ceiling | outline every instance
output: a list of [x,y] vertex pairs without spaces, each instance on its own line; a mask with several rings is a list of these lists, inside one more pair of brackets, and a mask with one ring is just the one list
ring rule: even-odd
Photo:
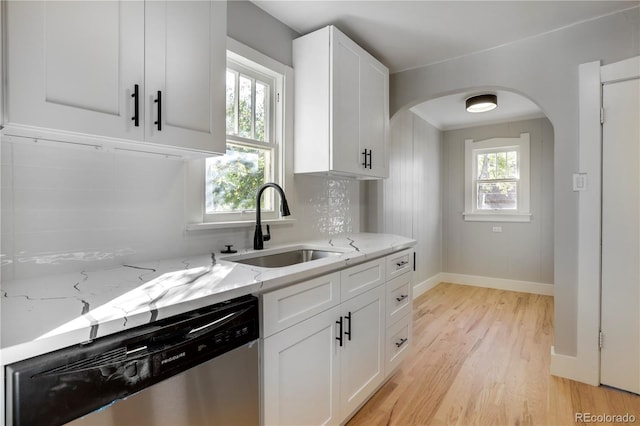
[[[640,6],[640,1],[443,1],[417,0],[410,1],[394,0],[324,1],[310,0],[252,0],[256,5],[299,33],[305,34],[330,24],[334,25],[389,67],[391,74],[468,55],[564,28],[609,14]],[[415,107],[414,111],[442,130],[544,115],[531,101],[516,93],[499,93],[499,108],[489,113],[474,115],[463,110],[464,99],[473,94],[465,93],[434,100]]]
[[535,103],[525,97],[513,92],[501,90],[489,92],[498,96],[498,107],[491,111],[480,113],[468,113],[465,108],[465,100],[470,97],[479,94],[478,92],[464,92],[435,99],[414,106],[411,110],[419,116],[441,130],[449,130],[521,120],[545,117],[545,115]]

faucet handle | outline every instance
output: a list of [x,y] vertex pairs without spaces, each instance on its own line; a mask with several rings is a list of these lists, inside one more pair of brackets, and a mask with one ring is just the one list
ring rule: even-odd
[[266,226],[266,235],[263,235],[263,241],[269,241],[271,237],[270,232],[270,228],[268,223]]

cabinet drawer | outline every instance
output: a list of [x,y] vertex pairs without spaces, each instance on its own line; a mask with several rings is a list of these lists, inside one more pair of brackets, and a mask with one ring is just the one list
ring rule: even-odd
[[341,300],[344,301],[363,293],[385,282],[385,264],[384,259],[377,259],[341,271]]
[[266,293],[262,296],[263,306],[263,339],[314,315],[339,304],[340,300],[340,271],[330,274],[289,286],[272,292]]
[[393,324],[406,315],[411,312],[412,296],[412,289],[413,285],[412,274],[404,274],[386,283],[387,301],[387,325]]
[[389,280],[401,275],[413,269],[413,252],[410,248],[393,254],[386,257],[387,267],[387,274],[386,278]]
[[385,372],[386,376],[392,373],[406,357],[412,342],[412,316],[409,314],[404,317],[395,324],[387,328],[385,358]]

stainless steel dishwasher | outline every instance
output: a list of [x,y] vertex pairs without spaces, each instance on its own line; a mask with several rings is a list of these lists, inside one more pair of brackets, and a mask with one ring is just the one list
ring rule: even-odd
[[259,421],[258,335],[259,331],[258,301],[254,296],[245,296],[119,333],[6,366],[7,389],[6,420],[8,425],[57,425],[69,422],[73,425],[257,425]]

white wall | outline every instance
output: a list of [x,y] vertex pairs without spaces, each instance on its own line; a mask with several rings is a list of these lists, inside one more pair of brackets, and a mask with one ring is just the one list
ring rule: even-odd
[[420,68],[393,74],[390,83],[390,110],[392,114],[424,101],[471,88],[506,88],[528,96],[540,106],[553,125],[555,142],[554,165],[554,245],[555,353],[575,356],[577,349],[577,306],[578,284],[577,261],[579,248],[578,239],[578,196],[572,189],[572,174],[578,171],[578,109],[578,64],[599,60],[606,64],[640,54],[640,9],[636,8],[625,12],[614,14],[537,37],[522,40],[483,52]]
[[[553,130],[548,119],[536,119],[493,125],[483,126],[443,132],[443,188],[444,193],[443,214],[443,272],[548,284],[553,284],[553,155],[554,151]],[[471,222],[463,219],[465,184],[465,139],[482,140],[497,137],[518,137],[522,133],[530,133],[530,199],[531,223],[517,223]],[[502,228],[502,233],[493,233],[494,225]]]
[[227,2],[227,32],[230,37],[242,43],[250,46],[260,52],[288,66],[292,66],[292,49],[291,40],[300,36],[299,34],[259,8],[251,2],[243,0],[235,0]]
[[379,211],[370,216],[373,220],[367,223],[367,230],[397,234],[416,239],[416,270],[413,283],[418,287],[418,292],[424,291],[433,284],[437,284],[437,276],[442,270],[442,199],[441,166],[442,137],[440,131],[410,111],[403,111],[395,116],[390,122],[389,178],[382,182],[370,182],[367,190],[369,207],[376,206]]

